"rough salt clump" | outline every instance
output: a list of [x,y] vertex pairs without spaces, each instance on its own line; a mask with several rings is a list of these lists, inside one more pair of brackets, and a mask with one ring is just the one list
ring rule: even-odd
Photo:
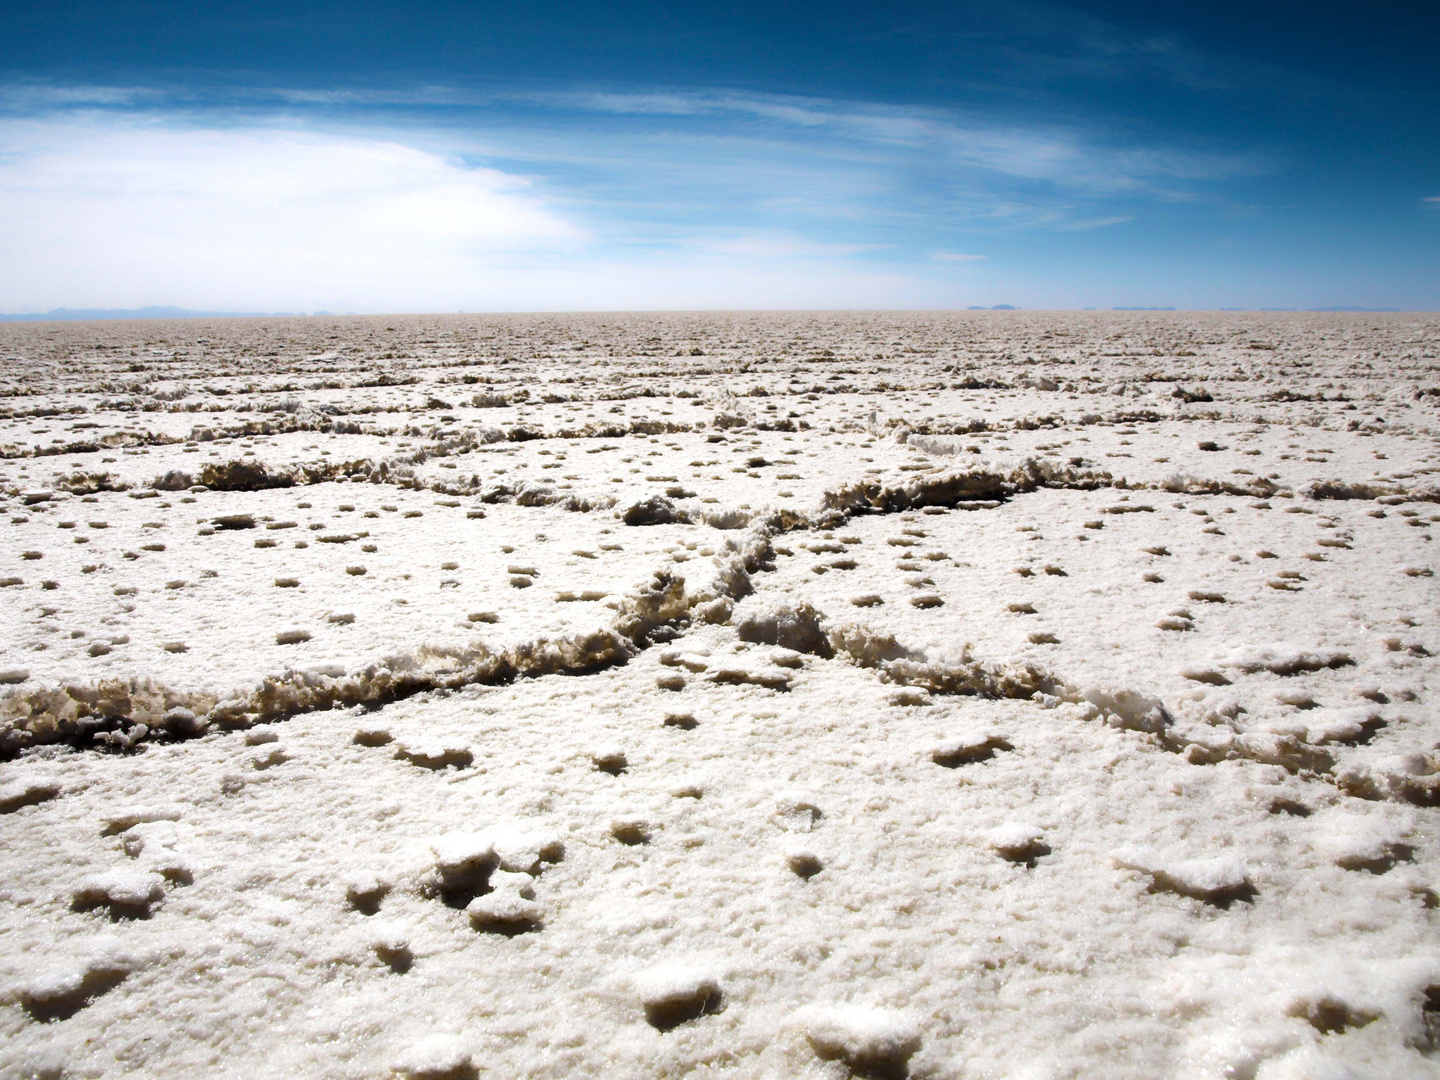
[[904,1077],[910,1059],[922,1046],[922,1035],[918,1024],[905,1014],[886,1009],[854,1005],[812,1006],[802,1011],[797,1020],[806,1038],[817,1055],[825,1060],[839,1060],[858,1074],[888,1077]]
[[1019,822],[1010,822],[991,830],[987,836],[988,846],[1003,858],[1012,862],[1028,863],[1033,866],[1036,859],[1050,853],[1051,849],[1045,842],[1043,830],[1030,824]]
[[366,869],[359,869],[352,872],[345,878],[344,887],[347,901],[357,910],[366,915],[373,915],[378,911],[381,903],[392,887],[390,882],[374,871]]
[[635,991],[644,1010],[647,1022],[660,1030],[668,1030],[715,1010],[721,1002],[721,984],[710,968],[670,962],[651,968],[637,974],[634,978]]
[[28,806],[36,805],[47,801],[57,796],[61,790],[61,784],[56,780],[45,778],[23,778],[10,781],[0,786],[0,814],[9,814]]
[[489,892],[472,900],[465,909],[472,926],[477,930],[508,934],[520,933],[539,928],[542,919],[540,907],[535,900],[534,880],[529,873],[494,870],[488,880]]
[[391,1066],[392,1071],[410,1080],[471,1080],[477,1072],[469,1042],[459,1036],[435,1034],[421,1040],[398,1055]]
[[502,871],[539,875],[544,865],[556,863],[564,859],[565,845],[559,834],[551,829],[497,828],[491,832],[492,848]]
[[783,857],[788,868],[799,877],[807,881],[823,870],[825,865],[824,860],[814,849],[807,845],[791,843],[783,849]]
[[408,930],[400,924],[391,922],[383,923],[376,921],[367,925],[369,943],[377,958],[396,974],[404,974],[413,964],[414,958]]
[[1238,859],[1228,856],[1193,859],[1171,859],[1150,847],[1125,847],[1113,853],[1112,860],[1116,866],[1147,874],[1152,880],[1151,891],[1166,892],[1201,900],[1223,908],[1236,900],[1251,900],[1256,893],[1248,870]]
[[165,878],[159,873],[145,869],[120,868],[89,876],[73,891],[73,904],[77,909],[85,910],[97,907],[108,907],[113,917],[134,918],[148,918],[154,906],[163,901]]
[[782,828],[794,832],[809,832],[818,825],[824,816],[817,798],[808,792],[796,790],[788,790],[778,793],[775,799],[775,815]]
[[497,863],[492,836],[488,833],[455,832],[444,835],[430,842],[434,857],[433,868],[422,882],[422,891],[438,895],[448,903],[463,905],[487,888],[489,878]]

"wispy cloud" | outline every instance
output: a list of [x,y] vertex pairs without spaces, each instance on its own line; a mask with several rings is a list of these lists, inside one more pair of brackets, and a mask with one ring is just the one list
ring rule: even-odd
[[819,98],[710,91],[674,91],[645,93],[583,93],[530,95],[513,99],[627,116],[740,117],[812,134],[823,133],[841,139],[899,150],[939,152],[951,163],[1021,179],[1049,181],[1066,187],[1113,193],[1167,184],[1256,174],[1272,166],[1258,157],[1226,151],[1130,145],[1102,131],[1056,125],[986,122],[961,110],[929,107],[904,107]]
[[964,110],[924,106],[900,106],[852,100],[707,89],[657,89],[625,92],[573,90],[552,91],[424,85],[401,88],[328,88],[226,87],[208,89],[151,87],[67,86],[26,82],[0,86],[0,109],[10,113],[92,107],[262,110],[294,106],[338,113],[359,108],[384,110],[481,111],[472,119],[479,127],[516,120],[515,109],[530,123],[563,123],[587,114],[633,119],[671,119],[706,122],[705,133],[726,133],[732,140],[826,140],[898,155],[908,152],[930,155],[937,163],[1098,193],[1141,192],[1175,184],[1219,180],[1266,171],[1273,164],[1252,153],[1133,143],[1092,125],[987,120]]
[[797,237],[778,235],[750,235],[717,240],[701,241],[694,245],[699,250],[716,254],[748,257],[789,258],[842,258],[882,250],[888,245],[877,244],[854,244],[818,242]]
[[1068,231],[1085,231],[1109,227],[1124,224],[1134,220],[1131,215],[1117,215],[1113,216],[1074,220],[1065,222],[1056,227]]
[[[716,90],[514,92],[482,88],[178,89],[14,84],[0,89],[0,208],[10,225],[0,236],[0,308],[175,303],[194,307],[391,309],[637,305],[806,306],[968,302],[956,282],[994,276],[984,257],[963,252],[1017,234],[1084,232],[1129,221],[1151,209],[1199,197],[1261,166],[1242,156],[1178,147],[1139,145],[1092,127],[1004,122],[955,110]],[[978,263],[963,276],[940,267]]]

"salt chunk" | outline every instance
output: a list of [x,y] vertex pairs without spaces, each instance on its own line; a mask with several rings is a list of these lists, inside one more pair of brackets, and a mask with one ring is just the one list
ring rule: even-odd
[[797,844],[786,845],[783,853],[786,863],[790,870],[803,879],[807,880],[820,872],[824,867],[824,863],[820,856],[809,846]]
[[477,895],[486,891],[489,877],[497,864],[490,833],[466,833],[456,832],[444,835],[430,843],[435,855],[433,872],[420,882],[422,892],[432,896],[437,895],[453,906],[462,906]]
[[155,805],[151,806],[129,806],[112,812],[104,817],[105,833],[111,835],[122,832],[139,824],[164,820],[171,821],[179,820],[182,816],[181,808],[171,805]]
[[366,869],[358,869],[350,873],[345,880],[345,892],[348,902],[356,909],[367,915],[374,914],[379,908],[379,904],[391,889],[391,883],[373,871]]
[[79,994],[86,973],[85,967],[65,965],[40,968],[19,990],[19,995],[25,1003],[48,1003]]
[[472,832],[450,832],[430,842],[435,856],[435,865],[441,876],[453,876],[472,872],[478,868],[492,866],[495,860],[494,843],[490,833]]
[[492,873],[489,880],[490,887],[496,893],[513,893],[527,899],[534,899],[535,894],[533,877],[529,873],[509,871],[500,869]]
[[612,820],[610,828],[612,836],[621,843],[628,845],[637,845],[649,843],[653,831],[650,823],[643,818],[632,816],[626,816]]
[[854,1005],[810,1007],[801,1012],[799,1020],[808,1041],[818,1056],[826,1060],[840,1060],[856,1073],[878,1075],[904,1075],[908,1061],[920,1048],[922,1040],[918,1025],[908,1016],[891,1010]]
[[205,719],[197,717],[193,711],[182,707],[176,707],[167,711],[162,718],[162,726],[168,731],[174,734],[188,736],[198,736],[208,730],[209,724]]
[[606,746],[594,750],[591,754],[591,760],[595,769],[613,775],[617,775],[625,771],[628,766],[627,756],[623,749],[615,746]]
[[371,945],[378,950],[397,952],[408,949],[410,945],[409,933],[405,927],[399,923],[374,921],[367,926]]
[[1320,744],[1336,742],[1351,743],[1360,741],[1383,724],[1378,710],[1371,707],[1362,706],[1353,708],[1325,712],[1305,718],[1306,740],[1314,744]]
[[173,847],[178,839],[178,831],[174,821],[161,820],[156,822],[141,823],[132,827],[123,834],[122,845],[126,853],[133,858],[140,856],[142,852]]
[[532,897],[525,896],[515,889],[506,887],[474,899],[464,908],[471,924],[477,930],[509,934],[519,933],[538,928],[541,922],[541,910]]
[[992,759],[997,752],[1007,752],[1013,750],[1013,745],[1005,738],[997,734],[985,732],[942,742],[931,751],[931,761],[945,768],[956,768],[963,765],[980,763]]
[[1032,860],[1040,855],[1049,854],[1050,848],[1044,842],[1044,834],[1042,830],[1030,824],[1018,822],[1009,822],[990,831],[987,838],[989,846],[1004,858],[1013,861]]
[[543,864],[559,862],[564,856],[564,844],[557,833],[549,830],[517,830],[497,829],[493,834],[493,849],[501,870],[538,874]]
[[451,1080],[462,1077],[470,1077],[476,1074],[472,1053],[464,1039],[454,1035],[435,1034],[424,1038],[395,1059],[392,1065],[392,1071],[415,1080]]
[[181,884],[190,884],[193,880],[193,872],[189,861],[170,847],[158,844],[152,844],[147,846],[139,862],[147,869],[159,874],[168,881]]
[[792,832],[810,832],[822,818],[823,814],[815,796],[803,791],[787,790],[779,793],[775,799],[776,815],[783,827]]
[[1163,731],[1172,718],[1160,701],[1147,695],[1125,689],[1107,690],[1092,686],[1081,693],[1082,700],[1111,718],[1113,723],[1124,729],[1154,732]]
[[1146,874],[1152,878],[1152,891],[1166,891],[1212,903],[1222,907],[1237,899],[1250,899],[1255,891],[1248,872],[1240,861],[1230,856],[1184,860],[1167,859],[1154,849],[1147,847],[1129,847],[1117,850],[1111,857],[1117,866]]
[[60,782],[51,779],[31,778],[22,778],[0,785],[0,813],[8,814],[27,806],[35,805],[46,801],[58,795],[61,789]]
[[90,876],[84,879],[73,895],[75,906],[82,908],[91,908],[104,905],[109,906],[115,914],[148,915],[151,907],[164,898],[164,878],[158,873],[143,869],[121,868]]
[[1338,649],[1299,649],[1283,644],[1269,646],[1248,646],[1235,651],[1222,661],[1222,666],[1232,667],[1246,673],[1266,671],[1283,676],[1292,676],[1306,672],[1354,665],[1354,659],[1349,653]]
[[410,945],[409,934],[403,926],[395,923],[384,923],[376,921],[369,926],[370,933],[369,944],[378,959],[396,973],[403,973],[409,970],[414,961],[414,955]]
[[1339,829],[1321,839],[1318,845],[1320,852],[1336,865],[1348,870],[1360,870],[1381,874],[1398,862],[1409,858],[1412,850],[1406,845],[1398,842],[1378,828],[1360,825]]
[[644,1009],[647,1021],[656,1028],[667,1030],[715,1009],[721,1000],[720,982],[708,968],[670,962],[639,972],[634,978],[635,991]]
[[78,963],[66,961],[43,964],[15,991],[20,1003],[34,1020],[45,1022],[66,1019],[98,997],[122,982],[138,964],[135,959],[122,953],[112,938],[98,939],[88,951],[89,955]]
[[455,739],[434,738],[408,741],[398,746],[396,756],[421,767],[436,770],[447,768],[467,768],[473,763],[474,755],[468,746]]

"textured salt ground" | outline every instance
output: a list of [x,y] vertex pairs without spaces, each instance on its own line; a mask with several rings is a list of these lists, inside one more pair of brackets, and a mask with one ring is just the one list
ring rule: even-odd
[[[337,667],[346,672],[422,647],[485,640],[492,648],[605,624],[613,615],[603,603],[643,582],[655,568],[724,543],[723,534],[674,524],[636,531],[597,515],[568,514],[560,509],[438,504],[433,495],[368,485],[324,485],[253,493],[201,493],[183,505],[109,495],[93,505],[70,499],[11,527],[0,563],[0,578],[22,578],[4,592],[12,617],[3,624],[3,665],[27,673],[34,684],[123,676],[137,670],[175,689],[227,692],[284,668]],[[216,527],[215,519],[239,517],[244,527]],[[284,634],[304,635],[303,640],[276,642]]]
[[[1431,933],[1423,885],[1407,863],[1380,875],[1335,866],[1335,840],[1362,834],[1417,843],[1419,861],[1432,856],[1411,809],[1321,795],[1304,820],[1271,813],[1274,798],[1299,792],[1283,770],[1241,761],[1200,770],[1135,744],[1135,736],[1024,703],[964,700],[928,709],[888,705],[886,690],[844,662],[807,660],[789,694],[695,682],[680,693],[655,690],[650,657],[612,673],[407,701],[376,715],[320,713],[259,747],[225,734],[120,760],[68,755],[22,767],[66,771],[66,793],[8,820],[16,844],[59,843],[66,856],[9,874],[8,982],[23,986],[44,971],[119,948],[127,976],[69,1021],[39,1025],[10,1005],[6,1055],[13,1068],[62,1059],[78,1074],[160,1062],[172,1072],[381,1074],[423,1034],[452,1033],[495,1075],[613,1075],[707,1066],[748,1076],[811,1070],[813,1054],[789,1027],[804,1006],[854,1000],[926,1017],[915,1075],[1063,1074],[1074,1060],[1104,1061],[1109,1076],[1245,1067],[1245,1061],[1312,1044],[1397,1075],[1420,1064],[1397,1044],[1420,1029],[1415,987],[1438,974],[1419,961]],[[462,913],[413,891],[434,835],[497,826],[554,832],[566,849],[534,882],[544,928],[512,937],[475,932]],[[125,832],[106,836],[108,818],[164,797],[176,818],[172,848],[189,873],[145,919],[117,922],[71,910],[71,895],[88,874],[145,863],[124,854]],[[626,977],[664,960],[705,965],[723,985],[724,1010],[665,1035],[647,1025]],[[1163,890],[1110,856],[1139,835],[1171,861],[1232,857],[1243,865],[1256,894],[1227,908]],[[429,770],[352,739],[380,722],[395,739],[463,740],[478,756],[469,769]],[[976,732],[1002,733],[1012,749],[948,770],[924,752],[939,740]],[[1039,829],[1046,849],[1030,868],[995,851],[993,832],[1018,821]],[[346,902],[346,881],[365,870],[394,886],[369,917]],[[1325,1003],[1371,1022],[1322,1038],[1306,1015]],[[691,643],[739,665],[766,662],[713,630]],[[617,816],[644,820],[649,843],[624,845],[612,833]],[[596,745],[622,747],[629,765],[617,776],[594,768]],[[414,959],[402,974],[376,955],[376,941],[405,944]],[[802,848],[824,867],[805,881],[785,861]],[[1074,980],[1113,988],[1099,998],[1060,989]],[[691,731],[662,723],[682,706],[698,721]],[[1237,1002],[1234,979],[1258,984]],[[81,1032],[99,1029],[106,1040],[87,1046]],[[321,813],[293,814],[297,799]]]
[[[1029,659],[1088,680],[1105,678],[1123,685],[1148,684],[1163,697],[1198,686],[1179,672],[1234,675],[1246,647],[1257,650],[1297,637],[1296,649],[1337,649],[1353,661],[1324,675],[1359,683],[1403,683],[1428,673],[1425,656],[1440,647],[1427,625],[1436,595],[1429,569],[1429,528],[1409,528],[1410,521],[1428,521],[1427,506],[1378,509],[1369,502],[1311,502],[1153,493],[1038,491],[989,510],[924,512],[856,517],[835,530],[777,538],[777,573],[772,586],[839,619],[855,618],[858,599],[868,623],[915,647],[934,650],[967,639],[986,660]],[[915,605],[928,596],[942,601],[935,608]]]
[[[589,559],[626,629],[623,668],[407,698],[370,711],[326,710],[177,743],[139,739],[122,755],[41,745],[0,766],[0,821],[14,856],[4,877],[0,1069],[7,1074],[603,1075],[1282,1076],[1434,1074],[1440,988],[1434,943],[1437,738],[1431,714],[1436,325],[1423,317],[1016,315],[612,316],[339,320],[0,328],[10,373],[0,478],[17,569],[0,600],[39,608],[92,592],[42,570],[98,544],[160,603],[190,590],[207,543],[304,534],[308,547],[228,548],[245,598],[399,597],[383,643],[468,632],[444,605],[409,612],[428,576],[506,581],[513,553],[474,551],[475,529],[505,529],[552,554],[579,547],[556,535],[615,536],[638,571]],[[388,530],[365,574],[278,589],[267,556],[316,556],[327,533]],[[265,463],[275,491],[152,493],[155,479],[200,463]],[[607,601],[553,603],[549,569],[527,589],[501,585],[500,623],[544,627]],[[626,507],[652,495],[726,526],[624,526]],[[1007,478],[1021,488],[1007,502],[940,514],[919,508]],[[225,660],[255,682],[284,674],[269,658],[326,643],[318,636]],[[201,536],[199,520],[256,504],[257,530]],[[309,483],[336,461],[360,463],[367,484]],[[813,655],[745,641],[790,625]],[[657,567],[686,579],[682,592],[635,592]],[[955,684],[987,686],[1018,701],[924,692]],[[148,661],[105,670],[142,681],[159,669]],[[1030,490],[1037,475],[1087,490]],[[94,491],[30,502],[30,490]],[[129,492],[92,490],[106,471]],[[456,535],[467,560],[438,554]],[[297,528],[259,532],[266,514]],[[583,671],[584,647],[557,662]],[[243,637],[248,612],[224,608]]]

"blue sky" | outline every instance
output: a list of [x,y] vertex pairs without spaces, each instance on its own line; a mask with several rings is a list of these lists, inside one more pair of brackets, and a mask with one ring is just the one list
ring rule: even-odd
[[1440,308],[1440,13],[1414,4],[1120,3],[539,3],[60,3],[0,5],[0,312],[163,304],[202,309],[380,311],[832,307],[1099,306]]

